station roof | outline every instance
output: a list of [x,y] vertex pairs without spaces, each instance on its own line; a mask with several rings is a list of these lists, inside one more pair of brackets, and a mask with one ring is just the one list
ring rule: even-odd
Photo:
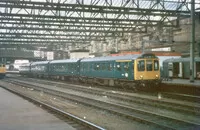
[[[103,41],[107,38],[111,38],[122,37],[126,34],[139,33],[146,33],[149,27],[161,26],[166,27],[178,27],[177,23],[172,21],[184,17],[190,17],[190,12],[191,0],[0,0],[0,44],[14,44],[38,46],[70,45],[74,43],[79,44],[88,44],[92,41]],[[199,8],[200,1],[196,0],[196,8]]]

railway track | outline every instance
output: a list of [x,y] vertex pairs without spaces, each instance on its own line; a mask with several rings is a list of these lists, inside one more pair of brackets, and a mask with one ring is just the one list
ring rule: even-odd
[[187,94],[183,94],[171,92],[162,92],[163,97],[165,97],[173,99],[177,99],[187,101],[198,103],[200,102],[200,96],[189,95]]
[[[38,90],[39,91],[43,91],[51,94],[57,96],[83,104],[91,106],[96,108],[105,110],[118,115],[121,116],[128,118],[132,120],[136,120],[137,121],[155,125],[160,128],[169,129],[173,129],[186,128],[190,129],[200,127],[199,122],[188,121],[175,118],[167,116],[162,114],[158,114],[154,112],[142,110],[141,109],[130,106],[120,103],[115,103],[103,100],[98,100],[94,98],[94,94],[90,97],[88,96],[84,96],[77,92],[74,92],[74,94],[68,93],[67,92],[62,90],[62,91],[56,87],[52,88],[52,87],[45,85],[28,83],[24,81],[20,81],[12,80],[12,83],[17,84],[21,86],[27,87],[27,86]],[[117,97],[118,99],[122,97],[122,93],[121,97]],[[125,99],[123,96],[123,100],[128,100],[126,99]],[[102,91],[100,92],[95,92],[98,93],[102,93]],[[104,98],[105,96],[105,90],[104,92]],[[129,101],[130,103],[130,98]]]
[[4,86],[0,86],[1,87],[7,90],[24,98],[24,99],[28,100],[41,107],[52,113],[63,120],[67,123],[71,125],[72,127],[77,129],[78,130],[86,130],[84,129],[91,130],[105,130],[105,129],[92,123],[75,116],[62,110],[55,107],[46,103],[40,101],[32,97],[31,97],[27,94],[21,92],[16,89],[9,88]]
[[[114,91],[110,90],[108,91],[104,89],[95,88],[69,84],[62,83],[49,81],[39,80],[33,80],[38,82],[39,83],[49,85],[51,85],[62,88],[69,89],[76,91],[81,91],[85,93],[93,94],[94,95],[105,96],[109,98],[113,99],[113,102],[119,101],[119,100],[123,102],[129,102],[126,104],[130,104],[145,105],[149,108],[150,107],[152,107],[153,110],[155,107],[166,110],[165,109],[183,113],[186,113],[194,115],[199,115],[200,117],[200,106],[198,103],[200,102],[194,103],[179,101],[178,101],[167,99],[158,99],[161,98],[166,97],[167,93],[159,93],[158,95],[154,96],[142,96],[139,94],[129,94],[121,92],[121,93]],[[179,94],[180,95],[177,95],[175,99],[183,99],[180,97],[184,96]],[[172,93],[168,93],[169,97],[172,98]],[[193,96],[190,97],[194,97],[191,99],[195,100],[195,97]],[[190,96],[188,95],[187,95],[188,99]],[[31,78],[30,81],[33,81]],[[197,97],[196,101],[198,99]]]

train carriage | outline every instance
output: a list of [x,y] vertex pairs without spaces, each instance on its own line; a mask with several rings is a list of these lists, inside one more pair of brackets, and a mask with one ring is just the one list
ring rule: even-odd
[[1,63],[0,64],[0,79],[5,77],[6,73],[6,68],[5,64]]
[[35,62],[31,63],[30,68],[31,73],[33,77],[48,77],[49,73],[48,75],[49,71],[49,61],[38,61],[40,62]]
[[[183,79],[189,79],[190,77],[190,58],[179,58],[173,59],[175,58],[171,58],[166,60],[163,62],[163,75],[165,76],[162,76],[166,79],[178,78]],[[199,57],[195,57],[194,60],[194,76],[196,79],[200,79],[200,59]]]
[[63,79],[63,80],[71,77],[77,77],[79,74],[79,63],[80,59],[67,59],[65,60],[58,60],[50,61],[49,64],[49,76],[56,78]]
[[99,84],[103,85],[116,86],[127,86],[132,87],[136,85],[134,84],[141,84],[145,85],[147,83],[153,83],[157,84],[161,81],[160,80],[159,59],[154,55],[152,54],[144,54],[140,55],[128,55],[124,56],[108,57],[103,57],[89,58],[81,60],[80,65],[81,66],[80,71],[81,80],[85,82],[90,82]]
[[19,66],[19,74],[23,76],[30,76],[31,74],[31,63],[25,63]]
[[[89,83],[93,83],[102,85],[115,86],[129,87],[142,86],[140,85],[147,86],[156,85],[160,83],[160,74],[159,59],[154,54],[146,53],[147,54],[134,55],[118,56],[114,57],[110,56],[106,57],[100,57],[80,59],[72,59],[60,60],[46,61],[34,62],[30,64],[30,73],[35,77],[48,77],[65,80],[66,79],[78,79],[81,81]],[[24,73],[23,70],[19,73]]]

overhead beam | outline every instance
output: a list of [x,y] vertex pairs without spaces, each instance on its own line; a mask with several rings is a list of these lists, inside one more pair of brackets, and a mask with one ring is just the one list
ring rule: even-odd
[[137,33],[146,33],[146,30],[135,30],[135,28],[128,30],[130,29],[125,30],[127,29],[122,30],[124,29],[117,30],[119,29],[109,30],[111,29],[98,29],[90,28],[88,29],[84,28],[80,28],[74,29],[73,27],[63,28],[53,28],[55,29],[51,28],[43,27],[44,28],[34,27],[36,28],[32,27],[8,27],[0,26],[0,29],[19,30],[17,31],[22,30],[30,30],[28,31],[33,30],[48,31],[56,31],[71,32],[93,32],[108,33],[134,33],[132,32]]
[[[68,33],[64,33],[66,34],[60,33],[61,34],[54,33],[56,34],[52,34],[55,36],[62,37],[67,37],[65,38],[70,37],[80,37],[80,36],[88,38],[89,37],[94,38],[101,37],[99,38],[106,37],[122,37],[122,35],[116,35],[115,33],[113,34],[107,35],[103,34],[105,35],[96,34],[90,35],[83,34],[77,33],[79,34]],[[12,35],[17,36],[28,36],[26,37],[31,36],[31,37],[34,36],[38,36],[36,37],[41,36],[51,36],[53,35],[49,33],[45,34],[46,33],[40,33],[32,32],[26,33],[18,32],[20,33],[12,32],[7,33],[5,32],[0,32],[0,35],[9,35],[14,36]],[[54,37],[52,38],[57,38],[55,37]]]
[[0,16],[5,18],[9,19],[13,17],[17,18],[17,17],[21,19],[23,22],[23,18],[29,18],[29,19],[34,21],[36,20],[42,22],[52,22],[53,19],[55,21],[53,22],[62,23],[68,22],[72,21],[76,23],[83,22],[91,21],[96,23],[100,23],[104,21],[112,23],[122,22],[126,23],[131,22],[148,22],[146,21],[153,22],[159,22],[159,20],[142,19],[138,20],[140,19],[134,18],[136,19],[126,18],[127,19],[123,18],[124,19],[120,18],[105,18],[89,17],[82,17],[66,16],[58,16],[54,15],[56,16],[50,15],[41,15],[35,14],[31,15],[27,14],[21,14],[5,13],[0,13],[1,14]]
[[31,41],[25,40],[23,41],[19,40],[21,41],[11,40],[0,40],[0,44],[10,43],[14,44],[12,43],[19,44],[34,44],[32,45],[40,43],[38,44],[65,44],[80,43],[88,44],[91,42],[89,41],[80,40],[78,41],[75,40],[71,41],[63,41],[65,42],[59,41]]
[[144,15],[145,13],[149,15],[158,16],[172,16],[177,17],[177,14],[186,15],[190,12],[188,10],[184,11],[174,10],[164,9],[166,10],[158,9],[139,8],[130,7],[132,8],[126,7],[107,6],[92,5],[80,4],[70,4],[60,3],[46,2],[42,2],[24,1],[4,0],[1,0],[0,3],[0,7],[15,8],[33,9],[44,10],[53,10],[68,11],[75,12],[73,11],[80,12],[98,13],[102,13],[109,14],[107,13],[116,14],[131,14]]

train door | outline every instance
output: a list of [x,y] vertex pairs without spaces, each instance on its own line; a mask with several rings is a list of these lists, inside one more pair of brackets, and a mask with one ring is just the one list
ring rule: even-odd
[[137,59],[136,61],[135,59],[134,70],[135,73],[134,74],[134,79],[136,80],[140,80],[144,79],[145,71],[145,60],[144,59],[140,60],[142,59]]
[[188,62],[183,62],[183,78],[186,79],[190,78],[190,63]]
[[181,62],[179,62],[179,72],[178,76],[179,78],[183,78],[183,63]]
[[168,74],[169,78],[172,78],[173,76],[173,63],[168,63]]
[[178,78],[179,74],[179,61],[178,63],[176,62],[174,63],[173,64],[173,76],[174,78]]
[[199,79],[200,79],[200,62],[196,62],[196,78]]

